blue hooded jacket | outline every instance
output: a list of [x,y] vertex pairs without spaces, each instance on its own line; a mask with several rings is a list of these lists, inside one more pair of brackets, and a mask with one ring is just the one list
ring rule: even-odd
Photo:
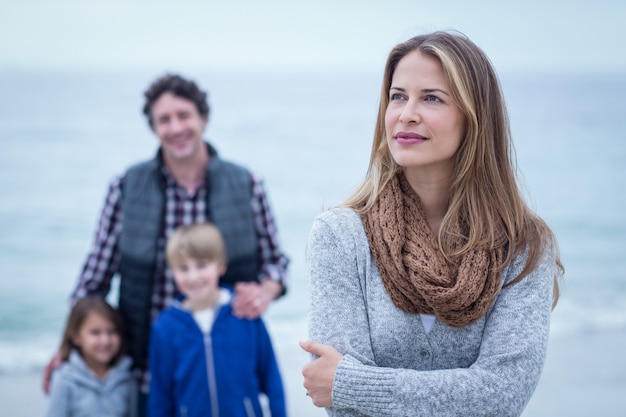
[[272,417],[286,417],[286,410],[282,381],[269,335],[261,318],[254,320],[240,319],[233,315],[231,303],[221,306],[217,312],[210,333],[203,334],[190,311],[184,309],[180,303],[176,303],[163,311],[154,322],[150,338],[149,369],[151,374],[148,407],[150,417],[172,417],[219,416],[240,417],[263,416],[259,396],[262,392],[267,396]]

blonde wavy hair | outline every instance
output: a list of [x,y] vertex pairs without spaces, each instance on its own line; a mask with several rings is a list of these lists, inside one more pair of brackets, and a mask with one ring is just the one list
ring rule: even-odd
[[[436,32],[414,37],[394,47],[388,57],[384,72],[378,113],[368,170],[364,181],[342,205],[363,214],[372,208],[384,187],[402,169],[394,160],[387,145],[385,129],[385,114],[389,101],[389,91],[394,72],[400,60],[414,50],[435,58],[440,62],[452,96],[465,116],[467,129],[456,156],[455,168],[449,192],[448,206],[438,234],[439,248],[447,258],[453,258],[475,249],[504,247],[507,256],[500,268],[504,268],[513,258],[527,252],[527,261],[521,273],[506,285],[517,282],[534,270],[546,250],[554,250],[557,266],[555,281],[553,307],[557,303],[559,295],[559,278],[564,274],[556,238],[546,223],[529,209],[520,192],[516,176],[517,169],[506,107],[497,75],[490,61],[483,51],[465,36],[457,32]],[[453,236],[452,219],[460,218],[468,235],[463,237],[465,244],[453,254],[449,242]]]

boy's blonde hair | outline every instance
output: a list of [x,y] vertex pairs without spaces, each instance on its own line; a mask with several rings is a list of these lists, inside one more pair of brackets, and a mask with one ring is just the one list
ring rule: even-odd
[[177,228],[167,241],[166,252],[167,260],[170,267],[174,268],[182,262],[184,257],[196,259],[206,259],[220,262],[225,268],[228,261],[223,236],[217,227],[209,223],[199,223],[201,224],[184,225]]

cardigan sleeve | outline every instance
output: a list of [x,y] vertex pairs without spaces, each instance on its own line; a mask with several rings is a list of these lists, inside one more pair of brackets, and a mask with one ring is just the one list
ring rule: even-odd
[[[309,269],[310,304],[309,309],[310,336],[312,340],[331,345],[344,354],[349,352],[360,363],[367,365],[375,365],[369,339],[369,330],[364,291],[360,277],[359,255],[357,246],[351,236],[350,223],[347,218],[343,224],[343,215],[331,213],[318,218],[313,224],[307,247],[307,262]],[[338,222],[340,226],[345,226],[344,233],[337,233]],[[325,221],[329,219],[334,220],[332,225]],[[359,349],[353,349],[354,346],[359,346]]]
[[[361,225],[337,215],[322,215],[314,224],[308,246],[311,300],[310,330],[312,339],[336,347],[344,356],[336,370],[332,390],[333,408],[326,410],[330,416],[437,416],[441,417],[466,416],[520,416],[538,383],[546,353],[551,309],[554,269],[554,258],[547,254],[536,270],[521,281],[501,290],[485,321],[478,357],[472,365],[466,368],[420,370],[377,366],[369,337],[368,312],[364,289],[368,282],[363,277],[372,261],[366,241],[359,237]],[[523,266],[526,259],[517,259],[507,270],[507,280],[515,276]]]

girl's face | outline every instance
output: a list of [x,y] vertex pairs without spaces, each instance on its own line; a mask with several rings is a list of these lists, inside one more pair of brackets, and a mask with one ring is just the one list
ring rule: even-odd
[[96,312],[90,312],[83,322],[79,330],[72,340],[75,346],[79,347],[81,351],[83,359],[89,367],[93,369],[108,366],[112,359],[119,351],[121,344],[121,337],[113,322],[101,314]]
[[186,298],[185,302],[194,311],[212,307],[219,297],[219,293],[218,284],[220,276],[224,273],[225,269],[221,262],[216,260],[202,259],[195,259],[184,255],[178,264],[172,268],[174,279],[178,289]]
[[400,60],[393,75],[389,95],[389,102],[385,115],[385,123],[387,143],[393,159],[401,166],[408,175],[416,174],[428,178],[449,178],[454,168],[455,155],[463,139],[465,131],[465,117],[451,96],[450,88],[444,76],[441,64],[436,58],[423,54],[419,51],[412,51]]

